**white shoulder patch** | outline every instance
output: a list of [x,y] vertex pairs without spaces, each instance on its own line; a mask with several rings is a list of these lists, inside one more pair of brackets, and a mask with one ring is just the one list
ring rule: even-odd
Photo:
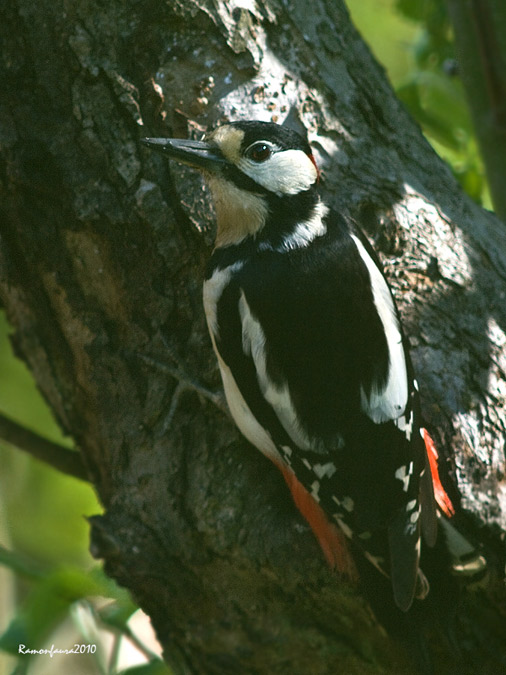
[[402,339],[392,297],[386,281],[362,243],[356,236],[352,236],[361,257],[368,270],[376,309],[383,325],[387,341],[389,356],[389,368],[385,387],[379,388],[374,386],[368,396],[362,388],[361,401],[363,410],[375,423],[379,423],[396,419],[402,415],[406,407],[408,396],[408,383],[405,357]]
[[236,382],[230,369],[216,351],[218,358],[218,362],[228,405],[231,414],[241,433],[256,447],[265,455],[272,460],[279,464],[283,463],[282,458],[276,447],[276,446],[269,433],[256,419],[247,404]]
[[307,436],[299,425],[289,390],[286,384],[279,386],[272,381],[267,372],[265,345],[265,336],[261,324],[252,314],[245,296],[242,293],[239,302],[239,308],[242,324],[242,338],[243,348],[246,354],[251,355],[255,365],[259,386],[266,401],[271,405],[283,427],[296,445],[302,449],[311,449],[311,444]]
[[217,348],[216,341],[219,332],[217,318],[217,305],[222,294],[233,274],[243,266],[244,262],[240,261],[224,269],[217,269],[204,284],[203,291],[204,305],[209,331],[213,347],[216,354],[221,375],[225,394],[230,412],[241,433],[264,454],[277,463],[281,463],[282,459],[269,433],[256,419],[249,408],[236,382],[231,370],[222,358]]
[[237,271],[244,265],[244,261],[239,261],[223,269],[216,269],[213,273],[210,279],[206,280],[203,285],[203,302],[209,331],[212,336],[217,336],[218,331],[217,318],[217,305],[225,288],[228,284],[233,274]]

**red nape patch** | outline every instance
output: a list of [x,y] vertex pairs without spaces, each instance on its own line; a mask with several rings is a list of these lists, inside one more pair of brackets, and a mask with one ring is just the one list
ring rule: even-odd
[[283,475],[297,507],[310,526],[317,539],[331,569],[335,569],[341,574],[352,581],[358,581],[358,574],[344,535],[337,526],[330,522],[319,505],[297,479],[291,469],[277,463]]
[[317,177],[316,182],[318,183],[320,180],[320,171],[315,159],[314,155],[311,152],[308,156],[315,168],[317,173]]
[[434,489],[434,493],[437,504],[443,513],[450,519],[455,513],[455,509],[441,482],[438,469],[438,454],[434,443],[427,430],[423,428],[422,431],[430,466]]

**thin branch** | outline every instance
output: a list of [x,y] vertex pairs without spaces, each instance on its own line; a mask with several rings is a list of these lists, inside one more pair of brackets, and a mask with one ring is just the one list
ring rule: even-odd
[[183,387],[200,395],[205,399],[209,401],[214,405],[222,412],[228,416],[230,415],[223,393],[220,391],[215,392],[208,389],[181,371],[180,367],[174,367],[165,362],[160,361],[147,355],[137,352],[136,356],[150,366],[160,371],[169,375],[178,381]]
[[27,557],[19,553],[10,550],[0,544],[0,564],[8,568],[18,574],[34,579],[39,579],[43,577],[46,571],[38,563]]
[[48,440],[29,430],[19,424],[0,414],[0,439],[27,453],[64,473],[85,481],[89,480],[88,475],[80,454]]

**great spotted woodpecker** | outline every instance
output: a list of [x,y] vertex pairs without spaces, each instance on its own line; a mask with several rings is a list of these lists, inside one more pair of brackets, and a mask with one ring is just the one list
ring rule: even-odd
[[284,476],[297,505],[313,529],[330,564],[353,577],[356,571],[345,540],[391,580],[395,602],[401,610],[408,611],[415,597],[423,598],[430,587],[420,567],[421,538],[430,546],[434,544],[438,527],[436,496],[441,510],[450,516],[453,508],[439,481],[433,446],[421,424],[418,389],[395,302],[373,248],[354,221],[328,208],[318,194],[318,170],[308,143],[292,130],[270,123],[251,121],[226,124],[213,131],[207,141],[168,139],[145,139],[144,143],[173,159],[202,170],[213,194],[217,218],[217,237],[204,285],[204,304],[210,336],[217,357],[230,412],[243,435],[278,466]]

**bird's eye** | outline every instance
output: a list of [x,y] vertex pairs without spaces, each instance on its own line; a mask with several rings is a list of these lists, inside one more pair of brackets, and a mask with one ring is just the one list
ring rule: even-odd
[[264,162],[270,158],[272,154],[272,150],[271,146],[264,142],[258,142],[249,147],[246,153],[247,157],[258,163]]

